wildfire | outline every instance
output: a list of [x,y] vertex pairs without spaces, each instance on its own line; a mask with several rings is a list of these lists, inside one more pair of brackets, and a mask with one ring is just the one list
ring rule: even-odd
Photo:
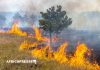
[[75,50],[74,56],[71,57],[69,61],[69,64],[72,66],[78,67],[79,65],[80,67],[83,66],[85,68],[89,68],[89,70],[94,69],[92,70],[96,70],[100,69],[100,66],[99,65],[95,63],[91,63],[88,59],[88,55],[89,57],[91,52],[90,53],[90,49],[88,49],[86,44],[84,43],[80,44],[79,43],[77,47],[76,48],[76,52]]
[[43,37],[41,32],[39,28],[35,26],[33,26],[33,27],[35,34],[35,38],[39,41],[48,41],[48,38],[47,37]]
[[76,52],[75,52],[73,57],[71,59],[71,64],[75,64],[76,65],[77,64],[78,65],[86,63],[87,61],[85,58],[85,54],[87,53],[88,49],[86,46],[86,44],[82,43],[84,44],[79,44],[76,49]]
[[[97,63],[93,63],[88,60],[88,56],[89,57],[91,53],[90,50],[85,43],[78,44],[76,47],[76,52],[75,50],[74,55],[68,56],[68,52],[67,54],[66,50],[68,46],[68,42],[65,42],[62,44],[61,45],[55,52],[52,48],[53,47],[49,45],[51,44],[48,44],[50,39],[46,37],[42,36],[41,31],[40,32],[39,28],[35,27],[34,30],[35,31],[35,35],[34,38],[38,41],[36,41],[32,43],[31,44],[26,41],[25,41],[21,44],[20,49],[29,49],[30,47],[34,47],[31,52],[32,52],[32,56],[35,58],[41,59],[44,60],[51,60],[58,61],[56,62],[63,64],[61,63],[68,64],[71,66],[80,67],[88,68],[90,70],[99,70],[100,68],[100,67]],[[41,44],[42,43],[44,44]]]
[[54,52],[54,59],[59,62],[62,63],[64,63],[69,60],[67,58],[66,55],[67,55],[65,51],[65,49],[68,45],[68,43],[66,42],[64,43],[60,46],[56,52]]
[[37,58],[42,59],[47,59],[47,54],[48,56],[47,52],[48,54],[47,49],[48,51],[48,46],[46,46],[42,48],[37,48],[33,50],[32,51],[32,55]]
[[20,50],[26,49],[30,49],[32,47],[37,46],[37,43],[36,42],[32,43],[27,43],[29,42],[25,41],[20,45]]
[[21,30],[17,25],[17,23],[15,23],[11,26],[13,27],[6,33],[14,34],[22,36],[27,36],[27,33],[26,32],[22,32]]

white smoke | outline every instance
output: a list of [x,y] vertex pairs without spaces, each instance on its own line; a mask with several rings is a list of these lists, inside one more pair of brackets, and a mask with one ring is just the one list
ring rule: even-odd
[[33,11],[40,12],[42,10],[46,10],[44,9],[48,8],[53,5],[59,5],[59,4],[63,6],[64,8],[65,9],[69,11],[74,11],[78,12],[81,11],[79,12],[83,11],[81,12],[86,11],[96,11],[94,10],[99,11],[100,11],[100,7],[99,9],[100,5],[100,0],[18,0],[20,1],[16,0],[0,0],[0,11],[17,11],[21,10],[29,12]]
[[54,6],[58,5],[62,5],[64,7],[62,8],[66,10],[66,11],[71,13],[71,15],[69,17],[71,16],[73,20],[73,24],[71,26],[72,28],[77,29],[77,28],[79,29],[94,30],[100,30],[100,29],[98,29],[100,25],[100,24],[97,23],[99,23],[99,19],[97,19],[91,20],[91,17],[89,17],[82,15],[78,15],[83,12],[88,12],[95,11],[100,12],[100,0],[0,0],[0,12],[23,12],[20,14],[26,13],[28,15],[35,14],[35,16],[40,16],[39,12],[44,11],[46,11],[46,9],[54,5]]

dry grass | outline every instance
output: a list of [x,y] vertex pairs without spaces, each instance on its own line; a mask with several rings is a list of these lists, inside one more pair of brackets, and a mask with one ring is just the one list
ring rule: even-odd
[[26,39],[29,39],[25,37],[21,37],[13,35],[2,35],[4,34],[0,35],[0,70],[90,70],[88,68],[84,69],[81,67],[82,68],[72,67],[68,66],[70,65],[60,64],[54,61],[41,61],[40,59],[37,65],[37,66],[34,64],[29,63],[31,64],[12,64],[8,63],[10,64],[6,63],[7,60],[15,59],[16,60],[20,59],[18,60],[25,59],[33,59],[33,58],[30,53],[29,51],[21,51],[20,52],[19,47],[21,43],[22,42]]

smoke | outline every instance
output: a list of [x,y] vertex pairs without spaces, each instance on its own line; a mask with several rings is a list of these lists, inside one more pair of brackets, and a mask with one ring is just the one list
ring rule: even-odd
[[[30,20],[27,22],[32,23],[33,23],[33,22],[30,21],[34,20],[34,23],[38,24],[36,23],[38,23],[38,21],[40,14],[41,11],[46,11],[46,9],[52,6],[61,5],[62,5],[64,10],[65,10],[69,13],[72,14],[68,16],[71,17],[73,20],[73,25],[72,23],[71,28],[77,29],[94,30],[100,30],[100,29],[98,29],[100,25],[100,24],[97,23],[100,23],[99,20],[100,19],[97,19],[91,20],[92,17],[84,16],[83,12],[90,12],[95,11],[100,12],[100,0],[18,0],[20,1],[16,0],[0,0],[0,12],[19,12],[22,16],[23,14],[23,13],[27,15],[27,16]],[[30,19],[31,14],[32,15],[36,18],[32,19]],[[15,15],[13,14],[14,15],[10,17],[11,19],[8,19],[6,22],[8,22],[8,20],[12,21],[11,20],[13,16]],[[99,15],[96,16],[99,17]],[[95,14],[90,14],[93,15]]]
[[[93,16],[94,15],[94,12],[93,11],[98,11],[98,12],[95,12],[95,13],[100,14],[100,13],[98,13],[100,11],[99,5],[100,6],[100,1],[99,0],[92,0],[90,1],[90,0],[61,0],[59,1],[59,0],[38,0],[37,2],[36,0],[31,1],[26,5],[26,3],[24,3],[24,5],[19,8],[23,8],[24,7],[24,5],[28,7],[26,7],[23,9],[23,11],[26,11],[29,16],[30,13],[35,13],[36,16],[40,16],[40,14],[39,13],[40,11],[46,11],[47,8],[51,7],[51,6],[62,5],[64,10],[65,9],[67,12],[70,12],[68,14],[70,13],[71,15],[68,16],[71,17],[73,21],[73,24],[70,27],[77,30],[89,30],[89,31],[95,31],[96,30],[96,31],[100,31],[99,26],[100,26],[99,22],[100,23],[99,19],[95,18],[98,17],[98,18],[100,17],[99,15],[96,15],[96,17],[95,16]],[[93,12],[92,14],[88,15],[88,12],[90,12],[90,13]],[[89,17],[90,15],[93,16],[93,17]],[[85,14],[84,12],[86,12]],[[93,17],[95,17],[94,19]],[[28,5],[28,4],[30,4]],[[37,20],[38,20],[38,19]],[[92,19],[92,20],[91,20]]]
[[100,7],[100,1],[98,0],[27,0],[29,1],[26,0],[22,3],[24,4],[20,6],[21,9],[25,11],[33,11],[37,12],[37,13],[41,11],[45,11],[45,9],[46,9],[54,5],[54,6],[59,5],[59,4],[63,6],[63,8],[67,10],[67,11],[74,12],[81,12],[85,11],[83,12],[88,11],[100,11],[99,5]]
[[0,11],[4,11],[8,12],[9,11],[21,11],[19,10],[27,12],[31,12],[40,13],[38,12],[43,11],[51,6],[55,5],[59,5],[59,4],[63,6],[65,10],[66,8],[67,11],[71,11],[72,13],[72,11],[76,12],[91,11],[100,11],[99,5],[100,7],[100,1],[98,0],[19,0],[21,1],[15,0],[0,0]]

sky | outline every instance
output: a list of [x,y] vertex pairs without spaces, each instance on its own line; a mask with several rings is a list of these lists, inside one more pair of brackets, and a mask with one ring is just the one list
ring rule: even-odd
[[[98,18],[100,17],[100,15],[99,16],[100,12],[100,0],[0,0],[0,12],[17,12],[22,11],[29,14],[33,13],[39,15],[40,10],[41,11],[44,11],[48,8],[54,5],[54,6],[58,5],[62,5],[64,10],[65,10],[70,13],[72,13],[68,16],[71,17],[72,17],[73,21],[73,24],[70,26],[75,29],[89,30],[94,31],[92,30],[100,31],[100,27],[98,26],[100,26],[100,22]],[[95,14],[97,12],[98,14],[95,16],[91,17],[90,18],[88,14],[88,17],[87,14],[80,15],[82,14],[80,13],[89,12],[94,12],[95,10]],[[94,13],[90,14],[93,15],[94,15]],[[96,18],[93,18],[94,17]],[[94,20],[91,20],[92,19]]]
[[93,10],[97,11],[100,11],[100,7],[99,9],[100,5],[100,0],[18,0],[20,1],[16,0],[0,0],[0,11],[8,11],[6,12],[11,11],[17,11],[22,10],[26,11],[27,9],[27,11],[32,10],[30,11],[34,10],[39,11],[40,10],[44,10],[44,9],[49,7],[53,5],[58,5],[59,4],[63,5],[63,7],[69,11],[95,11]]

